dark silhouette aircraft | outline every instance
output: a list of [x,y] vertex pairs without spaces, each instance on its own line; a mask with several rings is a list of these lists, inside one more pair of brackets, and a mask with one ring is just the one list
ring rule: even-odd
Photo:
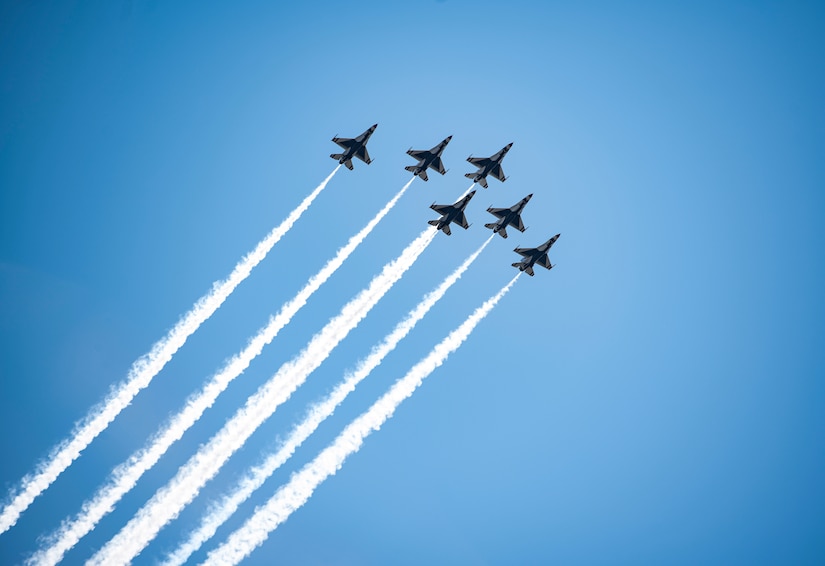
[[447,172],[440,157],[444,149],[450,141],[452,136],[449,136],[430,150],[408,150],[407,154],[411,156],[419,162],[415,165],[405,167],[406,170],[412,172],[414,176],[419,176],[423,181],[427,181],[428,177],[426,171],[429,167],[443,175]]
[[484,189],[489,188],[486,179],[487,175],[491,175],[498,180],[502,182],[506,180],[503,170],[501,166],[501,162],[513,144],[511,143],[489,158],[475,158],[471,156],[466,159],[480,170],[473,173],[466,173],[465,177],[473,179],[473,183],[479,183]]
[[372,161],[367,151],[366,144],[377,127],[376,123],[355,139],[335,137],[331,140],[345,150],[344,153],[330,154],[331,158],[338,160],[339,164],[344,164],[349,170],[353,170],[352,158],[356,157],[369,165]]
[[500,219],[497,222],[485,224],[486,228],[492,229],[494,233],[497,233],[505,239],[508,237],[506,230],[507,226],[512,226],[521,232],[525,232],[525,228],[521,219],[521,212],[533,195],[531,194],[509,208],[495,208],[491,207],[486,210]]
[[549,270],[554,267],[550,262],[547,253],[561,234],[557,234],[536,248],[515,248],[514,251],[525,257],[519,262],[513,263],[512,266],[517,268],[523,272],[527,272],[528,275],[533,276],[534,274],[533,266],[537,264]]
[[455,223],[465,229],[469,227],[464,211],[465,208],[475,193],[475,191],[471,191],[468,195],[451,205],[443,205],[433,204],[429,207],[443,216],[440,219],[428,221],[428,224],[436,227],[436,229],[441,230],[447,235],[451,235],[450,223]]

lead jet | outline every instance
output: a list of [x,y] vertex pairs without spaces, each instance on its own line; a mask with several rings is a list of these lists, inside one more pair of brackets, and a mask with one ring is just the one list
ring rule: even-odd
[[465,229],[469,227],[464,211],[465,208],[475,193],[475,191],[471,191],[468,195],[451,205],[443,205],[433,204],[429,207],[443,216],[440,219],[428,221],[428,224],[436,227],[436,229],[441,230],[447,235],[451,235],[450,223],[455,223]]
[[427,181],[428,177],[426,171],[429,168],[434,170],[443,175],[448,171],[444,167],[440,156],[453,136],[449,136],[430,150],[418,150],[408,149],[407,154],[411,156],[419,162],[415,165],[405,167],[406,170],[412,172],[414,176],[419,176],[423,181]]
[[344,153],[330,154],[331,158],[338,160],[339,164],[344,164],[349,170],[353,170],[352,158],[356,157],[369,165],[372,161],[367,151],[366,144],[377,127],[376,123],[367,130],[356,138],[343,138],[335,137],[331,140],[345,150]]
[[531,194],[509,208],[495,208],[491,207],[486,210],[500,219],[497,222],[485,224],[486,228],[492,229],[494,233],[497,233],[505,239],[508,237],[506,230],[507,226],[512,226],[521,232],[525,232],[525,228],[521,219],[521,212],[533,195]]
[[533,266],[537,264],[549,270],[555,267],[551,264],[547,254],[548,251],[560,236],[560,234],[557,234],[536,248],[515,248],[514,251],[524,257],[520,262],[513,263],[512,266],[517,268],[523,272],[527,272],[528,275],[533,276],[534,274]]
[[489,188],[486,179],[487,175],[491,175],[498,180],[502,182],[506,180],[503,170],[501,166],[501,162],[514,143],[510,143],[495,154],[488,158],[475,158],[471,156],[466,159],[480,170],[473,173],[466,173],[465,177],[473,179],[473,183],[479,183],[484,189]]

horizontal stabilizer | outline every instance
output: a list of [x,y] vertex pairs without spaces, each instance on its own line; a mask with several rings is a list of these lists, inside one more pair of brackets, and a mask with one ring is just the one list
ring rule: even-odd
[[478,182],[482,187],[486,189],[488,188],[488,184],[486,180],[486,177],[481,177],[478,181]]
[[489,229],[495,229],[495,228],[497,224],[495,223],[488,223],[484,225],[484,226]]
[[344,163],[344,164],[349,170],[353,170],[353,165],[351,160],[346,160]]
[[417,167],[415,166],[406,166],[405,169],[406,170],[415,174]]
[[330,157],[334,159],[339,160],[343,157],[343,154],[331,154]]
[[473,179],[476,175],[475,173],[468,173],[463,176]]
[[506,226],[502,226],[498,231],[499,235],[501,235],[504,239],[508,238],[508,235],[506,231]]
[[428,224],[432,226],[437,226],[439,222],[439,220],[431,220],[427,222],[429,223]]
[[451,230],[449,224],[445,224],[442,228],[442,230],[447,236],[451,235]]

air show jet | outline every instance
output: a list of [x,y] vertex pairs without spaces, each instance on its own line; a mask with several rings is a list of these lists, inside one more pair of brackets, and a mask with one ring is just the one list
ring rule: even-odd
[[523,233],[526,229],[521,218],[521,213],[533,195],[530,194],[510,208],[495,208],[491,207],[486,210],[500,219],[497,222],[485,224],[486,228],[492,229],[494,233],[497,233],[505,239],[508,237],[506,230],[507,226],[511,226]]
[[527,272],[528,275],[533,276],[534,274],[533,266],[537,264],[549,270],[555,267],[551,264],[547,254],[548,251],[560,236],[560,234],[557,234],[536,248],[515,248],[514,251],[524,257],[520,262],[513,263],[512,266],[517,268],[523,272]]
[[501,166],[501,162],[514,143],[510,143],[495,154],[488,158],[475,158],[471,156],[466,160],[477,167],[479,171],[465,174],[465,177],[473,179],[473,183],[479,183],[484,189],[488,188],[486,177],[490,175],[503,183],[506,179],[503,170]]
[[367,130],[356,138],[343,138],[335,137],[331,140],[345,150],[344,153],[330,154],[331,158],[338,160],[339,164],[344,164],[349,170],[353,170],[352,158],[356,157],[369,165],[372,161],[367,151],[366,144],[377,127],[376,123]]
[[454,223],[465,229],[469,227],[466,217],[464,213],[464,209],[472,198],[476,191],[474,190],[458,201],[451,205],[443,205],[433,204],[429,207],[443,216],[440,219],[428,221],[428,224],[436,227],[436,229],[441,230],[447,235],[451,235],[450,223]]
[[418,150],[408,149],[407,154],[411,156],[419,162],[415,165],[405,167],[406,170],[412,172],[414,176],[420,177],[423,181],[427,181],[428,177],[426,171],[429,168],[434,170],[443,175],[447,172],[441,159],[441,154],[453,136],[449,136],[430,150]]

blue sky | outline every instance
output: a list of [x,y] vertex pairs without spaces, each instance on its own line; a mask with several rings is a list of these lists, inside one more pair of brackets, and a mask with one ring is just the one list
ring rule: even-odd
[[0,9],[0,404],[2,488],[12,488],[189,308],[334,168],[332,135],[353,137],[378,121],[369,149],[375,163],[340,171],[295,227],[157,377],[0,540],[2,563],[18,563],[67,516],[228,358],[409,180],[407,148],[425,149],[453,134],[443,157],[449,173],[415,182],[396,208],[246,372],[98,527],[65,558],[78,564],[106,542],[226,419],[434,217],[427,205],[452,201],[469,186],[467,155],[485,156],[515,142],[503,165],[509,180],[480,189],[466,211],[472,228],[439,236],[410,271],[189,507],[135,561],[150,565],[195,525],[206,505],[271,448],[311,402],[330,389],[401,317],[486,239],[487,206],[510,206],[530,192],[535,195],[523,213],[527,232],[495,240],[439,305],[212,543],[213,547],[475,308],[513,277],[514,246],[534,246],[561,232],[550,256],[558,268],[521,279],[468,340],[361,450],[247,560],[251,564],[662,564],[818,564],[825,561],[825,451],[825,320],[823,239],[825,116],[825,12],[816,2],[663,3],[439,2],[396,4],[165,3],[138,2],[5,4]]

